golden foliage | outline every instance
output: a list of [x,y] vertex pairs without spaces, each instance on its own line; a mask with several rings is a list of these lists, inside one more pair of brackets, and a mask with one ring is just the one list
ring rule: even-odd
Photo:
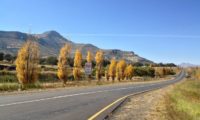
[[197,68],[196,73],[196,77],[199,81],[200,79],[200,68]]
[[103,60],[104,59],[103,52],[102,51],[98,51],[96,54],[95,58],[96,64],[96,77],[98,80],[99,81],[101,77],[101,72]]
[[96,62],[96,65],[101,65],[103,61],[104,57],[103,59],[103,52],[102,51],[98,51],[96,54],[95,58]]
[[163,67],[156,67],[155,70],[155,76],[158,77],[163,77],[164,76],[164,72]]
[[125,72],[126,73],[124,73],[126,78],[131,80],[133,76],[134,72],[134,69],[132,65],[130,65],[126,67]]
[[124,80],[125,76],[124,71],[125,73],[126,64],[125,60],[120,60],[118,64],[119,64],[118,68],[119,66],[120,79]]
[[74,64],[73,75],[75,79],[76,80],[80,79],[81,75],[82,61],[82,55],[80,51],[81,50],[76,50],[74,61]]
[[16,67],[17,77],[19,81],[22,85],[26,84],[33,83],[37,80],[38,76],[38,71],[39,55],[39,49],[38,44],[34,41],[33,40],[35,39],[30,38],[32,39],[28,40],[27,41],[21,48],[18,52],[17,58],[15,64],[16,62]]
[[81,54],[80,50],[76,50],[74,60],[74,67],[76,67],[81,68],[82,64],[82,52]]
[[122,74],[120,70],[120,62],[119,62],[117,63],[116,64],[116,77],[119,82],[121,79]]
[[179,73],[181,71],[180,68],[176,67],[172,67],[171,69],[176,73]]
[[67,62],[67,58],[69,55],[71,50],[71,46],[69,44],[65,44],[60,50],[60,53],[58,59],[58,66],[57,64],[58,68],[58,72],[57,73],[58,77],[63,83],[64,85],[66,83],[68,76],[67,67],[68,63]]
[[93,57],[91,52],[89,50],[87,53],[87,57],[86,58],[87,62],[91,63],[92,61],[92,57]]
[[155,76],[158,77],[163,77],[167,75],[175,75],[179,70],[177,68],[169,67],[155,67]]
[[114,81],[116,76],[116,66],[117,62],[113,59],[112,58],[111,63],[109,67],[108,73],[109,75],[112,79],[112,81]]

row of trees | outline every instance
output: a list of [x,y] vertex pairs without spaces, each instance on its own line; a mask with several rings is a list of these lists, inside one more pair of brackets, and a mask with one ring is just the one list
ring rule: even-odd
[[[19,82],[23,85],[31,83],[33,83],[37,80],[38,76],[39,51],[37,42],[32,38],[26,42],[18,52],[17,58],[15,64],[16,62],[16,67],[17,75]],[[122,60],[118,62],[113,59],[112,61],[111,59],[111,64],[106,71],[107,71],[107,81],[111,77],[114,82],[116,76],[119,81],[124,79],[126,76],[127,80],[128,78],[132,78],[133,74],[133,69],[132,65],[127,66],[125,61],[123,60]],[[70,44],[65,44],[61,49],[59,54],[57,66],[58,66],[57,75],[59,79],[64,83],[62,84],[66,84],[67,81],[69,76],[70,71],[70,67],[68,59],[70,54],[71,48]],[[73,72],[74,79],[77,81],[81,78],[82,72],[82,55],[80,51],[81,50],[76,50],[74,59]],[[96,68],[95,66],[96,72],[96,78],[99,82],[101,80],[103,67],[104,56],[102,51],[98,51],[95,57],[94,57],[96,64]],[[86,59],[89,64],[93,61],[93,56],[92,54],[89,50]]]
[[155,67],[155,76],[158,77],[164,77],[166,75],[172,75],[176,74],[176,71],[174,69],[167,67]]
[[133,72],[134,70],[132,65],[127,65],[125,61],[124,60],[120,60],[118,63],[114,58],[113,60],[112,58],[111,63],[107,68],[105,72],[105,77],[108,81],[111,78],[114,83],[115,78],[116,79],[119,81],[126,79],[124,78],[128,79],[132,79],[133,75]]
[[[134,63],[132,63],[133,66],[138,67],[144,67],[142,66],[151,67],[149,66],[154,67],[178,67],[173,63],[167,63],[163,64],[165,63],[161,63],[155,64],[157,63],[151,64],[145,63],[145,64],[138,62]],[[43,65],[57,65],[58,60],[57,57],[53,56],[51,56],[44,58],[40,58],[40,64]],[[69,57],[68,59],[67,57],[68,62],[71,67],[73,67],[74,63],[74,58]],[[110,65],[110,61],[105,59],[103,61],[103,66],[106,67],[109,63]],[[85,60],[84,58],[82,61],[82,66],[87,62],[86,58]],[[94,67],[96,64],[94,60],[91,61],[93,64]]]
[[[95,75],[98,82],[101,80],[103,74],[102,74],[104,70],[105,77],[107,80],[111,80],[110,79],[114,82],[116,80],[120,81],[126,79],[132,79],[133,75],[136,74],[139,76],[145,75],[153,77],[156,75],[154,74],[162,75],[169,74],[167,73],[172,72],[167,69],[157,70],[151,67],[141,67],[133,68],[133,66],[129,64],[130,65],[127,64],[125,60],[116,61],[115,58],[111,60],[109,66],[108,64],[105,70],[104,67],[103,68],[104,62],[104,55],[102,51],[97,51],[96,55],[94,57],[90,51],[89,50],[87,54],[86,61],[84,62],[91,63],[95,60]],[[38,45],[35,39],[33,38],[32,38],[26,42],[18,52],[17,58],[15,64],[16,62],[16,66],[17,76],[19,81],[22,85],[33,83],[37,80],[39,71],[38,69],[38,65],[40,61],[39,54],[39,50]],[[56,62],[58,67],[57,72],[57,76],[63,83],[64,86],[68,80],[69,76],[71,72],[71,67],[69,59],[70,57],[71,47],[69,44],[65,44],[60,50],[60,52],[58,58]],[[83,61],[82,54],[78,48],[75,53],[74,59],[73,62],[73,71],[72,73],[75,80],[75,81],[79,81],[83,75]],[[91,76],[92,75],[87,76],[90,78]]]

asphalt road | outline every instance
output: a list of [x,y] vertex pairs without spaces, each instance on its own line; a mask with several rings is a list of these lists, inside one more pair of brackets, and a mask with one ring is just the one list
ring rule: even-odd
[[183,79],[186,73],[182,72],[173,80],[166,81],[155,83],[141,84],[137,85],[133,83],[133,84],[110,85],[104,86],[85,87],[77,88],[70,88],[40,92],[36,93],[30,93],[14,95],[6,95],[0,96],[0,120],[85,120],[97,112],[110,103],[119,98],[129,94],[154,88],[164,87],[164,86],[175,83]]

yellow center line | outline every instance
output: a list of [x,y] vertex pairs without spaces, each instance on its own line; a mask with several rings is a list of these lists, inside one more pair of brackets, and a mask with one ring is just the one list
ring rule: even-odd
[[94,114],[94,115],[87,119],[90,120],[95,120],[95,118],[101,114],[115,104],[129,96],[129,95],[122,97],[116,100],[102,109],[98,112]]

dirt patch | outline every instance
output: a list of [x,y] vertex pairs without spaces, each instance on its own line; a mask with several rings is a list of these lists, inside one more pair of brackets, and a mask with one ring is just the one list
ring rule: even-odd
[[173,85],[157,90],[143,94],[135,96],[130,98],[118,109],[114,112],[112,118],[111,116],[110,120],[167,120],[166,111],[167,113],[165,102],[165,97],[168,92],[173,89],[174,85]]

